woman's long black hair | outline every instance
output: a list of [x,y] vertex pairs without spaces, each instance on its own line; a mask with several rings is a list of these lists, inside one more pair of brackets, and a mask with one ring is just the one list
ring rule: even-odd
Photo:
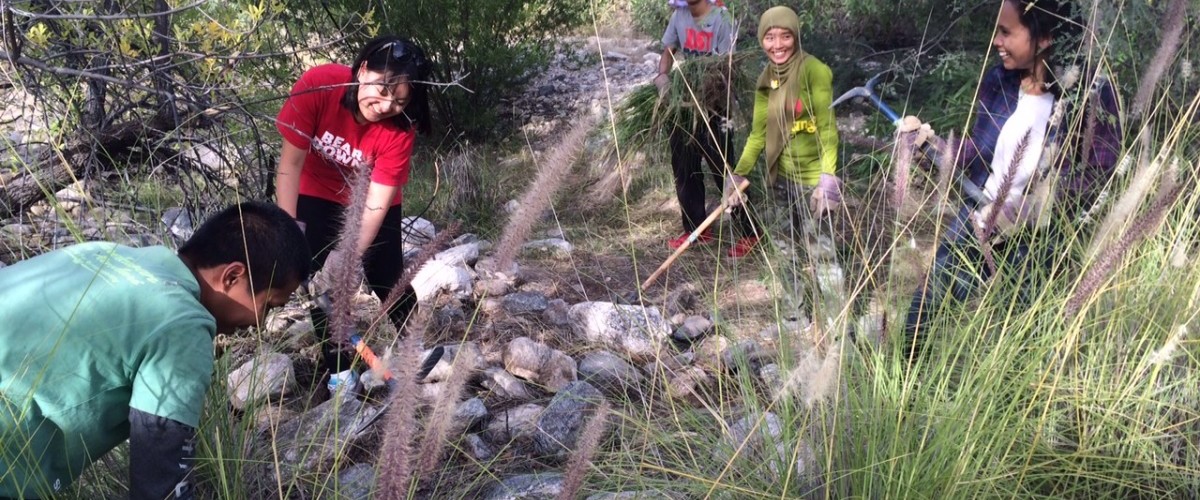
[[[395,124],[403,130],[416,129],[419,133],[426,134],[430,131],[431,121],[428,91],[431,66],[422,49],[409,40],[393,35],[383,35],[370,40],[362,49],[351,66],[351,83],[358,83],[358,71],[365,66],[367,70],[397,76],[406,76],[411,83],[411,93],[402,113],[392,118]],[[342,106],[353,112],[358,112],[358,85],[348,87],[342,101]]]
[[1061,96],[1062,90],[1058,84],[1054,69],[1051,63],[1056,53],[1056,49],[1068,44],[1081,26],[1072,13],[1071,5],[1062,0],[1004,0],[1014,3],[1020,15],[1020,21],[1029,31],[1030,37],[1037,51],[1037,40],[1051,39],[1052,43],[1045,50],[1039,50],[1038,54],[1047,66],[1045,83],[1050,85],[1049,90],[1056,98]]

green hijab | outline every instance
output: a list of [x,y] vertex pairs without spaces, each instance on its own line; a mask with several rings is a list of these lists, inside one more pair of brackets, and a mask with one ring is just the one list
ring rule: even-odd
[[769,63],[758,78],[756,89],[768,91],[768,106],[766,136],[766,158],[769,178],[773,178],[777,161],[789,136],[792,125],[796,119],[794,106],[797,99],[797,83],[801,77],[802,68],[807,55],[801,48],[799,38],[800,19],[792,9],[785,6],[776,6],[765,11],[761,17],[758,27],[758,38],[761,45],[766,34],[771,28],[783,28],[792,32],[796,44],[795,51],[791,58],[783,64]]

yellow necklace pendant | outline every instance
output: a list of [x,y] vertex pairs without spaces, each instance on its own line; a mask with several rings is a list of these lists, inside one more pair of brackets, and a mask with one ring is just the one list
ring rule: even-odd
[[773,89],[778,89],[780,85],[780,81],[776,79],[772,79],[770,82],[770,87]]

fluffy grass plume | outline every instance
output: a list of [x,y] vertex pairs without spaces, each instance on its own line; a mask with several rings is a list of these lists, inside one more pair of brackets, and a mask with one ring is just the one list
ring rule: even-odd
[[416,410],[419,392],[415,378],[419,362],[417,354],[426,322],[424,313],[418,311],[408,333],[400,342],[396,354],[397,362],[391,365],[396,367],[393,373],[393,385],[383,429],[383,441],[379,454],[376,498],[382,500],[399,500],[408,498],[408,493],[414,474],[415,459],[413,445],[417,430]]
[[496,261],[500,269],[509,269],[522,245],[527,239],[541,214],[550,207],[555,195],[564,183],[574,162],[584,147],[586,137],[592,127],[592,119],[578,119],[573,126],[550,151],[543,160],[533,181],[520,200],[519,206],[506,225],[496,249]]
[[976,230],[985,261],[991,272],[995,275],[997,268],[990,239],[996,234],[998,222],[1008,208],[1008,197],[1013,188],[1013,182],[1017,171],[1020,167],[1021,163],[1028,152],[1031,130],[1027,130],[1018,143],[1012,159],[998,189],[997,194],[982,224],[977,226]]
[[1160,44],[1148,66],[1142,78],[1141,84],[1130,108],[1131,117],[1140,117],[1148,107],[1159,82],[1177,53],[1181,43],[1182,35],[1187,24],[1187,11],[1189,0],[1171,0],[1160,24],[1164,27]]
[[1099,255],[1109,242],[1117,237],[1123,230],[1132,216],[1143,202],[1151,187],[1160,176],[1163,169],[1163,162],[1157,160],[1142,162],[1129,185],[1105,217],[1103,222],[1097,231],[1087,251],[1088,258],[1094,258]]
[[601,405],[586,424],[582,430],[576,449],[572,454],[566,466],[562,488],[556,498],[560,500],[568,500],[580,498],[579,492],[583,485],[595,454],[604,435],[607,425],[608,416],[611,410],[610,403],[606,400]]
[[915,146],[912,140],[914,134],[901,134],[897,139],[892,162],[893,180],[893,191],[892,202],[895,207],[901,207],[906,199],[910,180],[910,172],[913,162]]
[[338,345],[349,346],[350,337],[355,328],[354,301],[362,283],[363,256],[358,252],[358,241],[361,231],[363,215],[366,209],[366,201],[370,178],[370,168],[353,169],[346,182],[350,187],[350,203],[343,212],[342,226],[336,243],[325,264],[329,278],[332,309],[329,319],[329,324],[332,329],[332,337]]
[[468,356],[455,356],[450,378],[442,383],[442,390],[428,417],[418,453],[419,475],[423,480],[432,479],[435,471],[442,462],[448,438],[450,434],[456,408],[460,402],[463,391],[474,367],[469,365],[464,361]]
[[1150,208],[1133,222],[1130,229],[1122,235],[1120,239],[1102,253],[1092,267],[1087,270],[1075,292],[1067,303],[1065,310],[1065,316],[1072,319],[1092,297],[1100,287],[1115,271],[1117,265],[1131,248],[1158,228],[1175,202],[1183,184],[1173,183],[1165,183],[1158,196]]

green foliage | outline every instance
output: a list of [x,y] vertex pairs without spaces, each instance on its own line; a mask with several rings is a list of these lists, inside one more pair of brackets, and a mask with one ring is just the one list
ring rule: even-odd
[[656,39],[662,36],[671,14],[672,10],[665,0],[627,0],[631,13],[632,26],[636,33]]
[[452,87],[432,93],[432,98],[442,126],[472,139],[494,137],[498,131],[496,127],[505,110],[500,106],[501,99],[515,95],[524,83],[545,65],[552,50],[555,37],[581,24],[589,13],[586,0],[417,0],[404,3],[404,8],[380,17],[380,29],[413,38],[435,62],[434,79],[443,83],[458,81],[470,91]]

